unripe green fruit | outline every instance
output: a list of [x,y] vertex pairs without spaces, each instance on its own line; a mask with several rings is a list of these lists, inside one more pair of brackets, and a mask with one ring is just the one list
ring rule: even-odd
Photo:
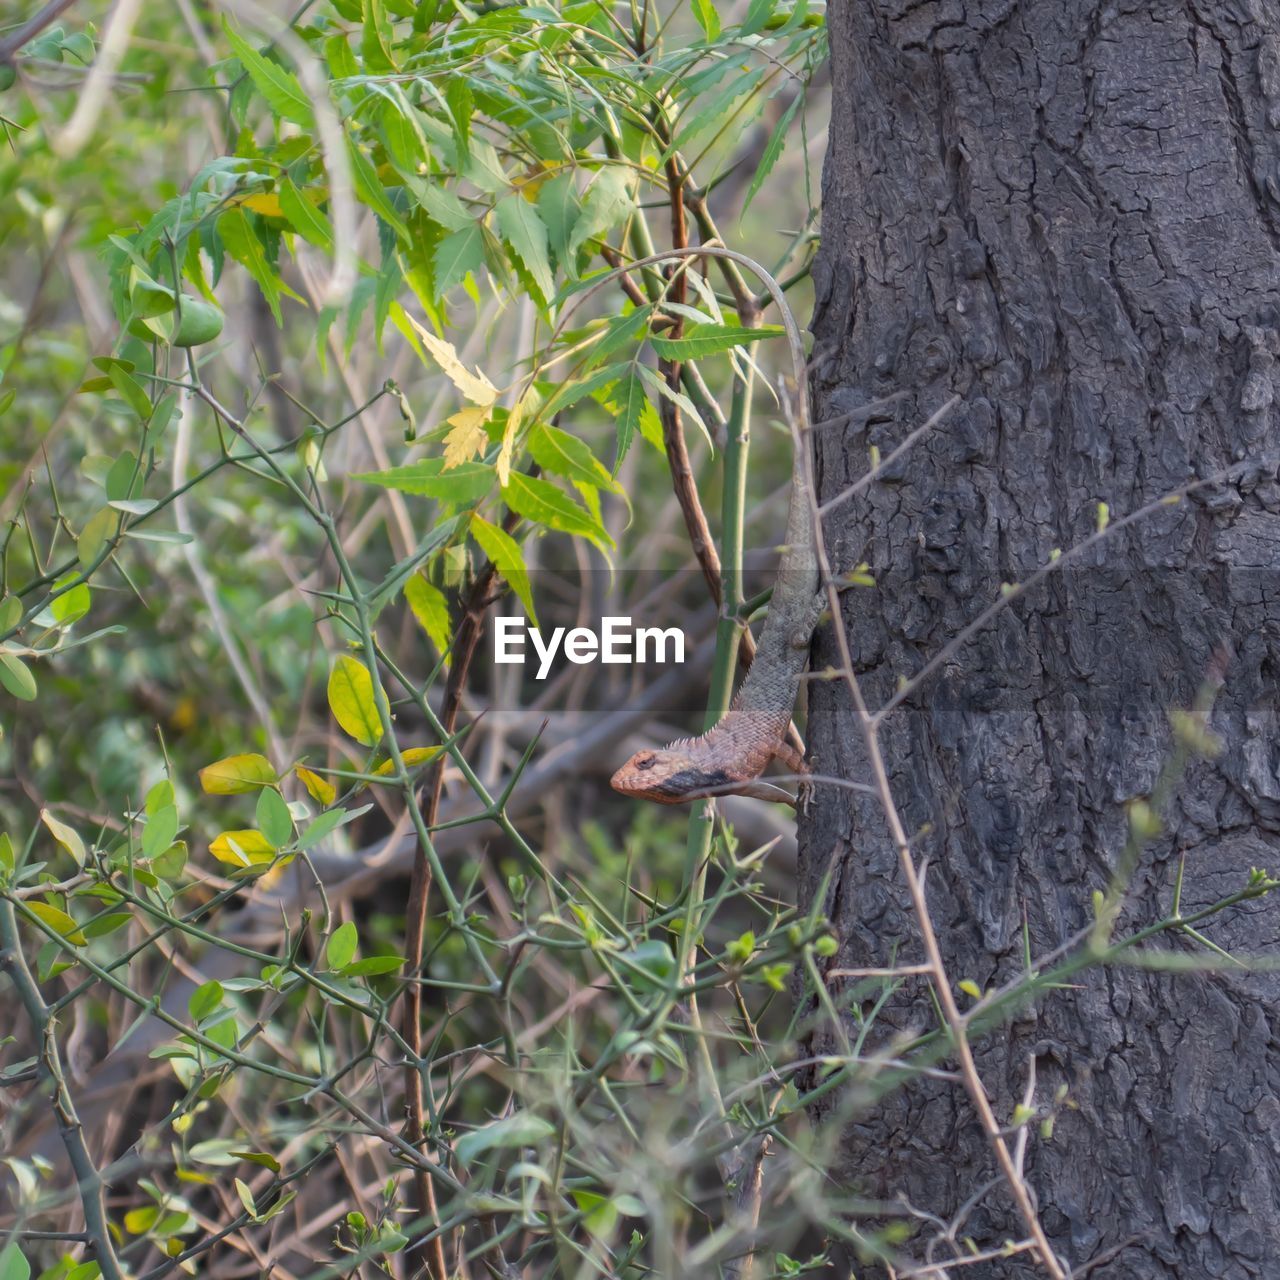
[[224,320],[220,309],[207,301],[183,296],[180,322],[171,345],[187,348],[205,344],[217,338],[222,331]]
[[0,63],[0,93],[12,87],[16,80],[16,70],[14,66],[11,62]]

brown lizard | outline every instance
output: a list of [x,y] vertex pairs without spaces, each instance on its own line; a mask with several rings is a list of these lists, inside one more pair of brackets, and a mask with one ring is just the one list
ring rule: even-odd
[[818,593],[819,575],[813,540],[813,523],[808,461],[799,451],[810,447],[805,420],[802,415],[793,466],[785,546],[753,663],[728,712],[707,732],[698,737],[676,740],[663,749],[638,751],[612,776],[611,787],[623,794],[664,804],[681,804],[696,799],[731,793],[795,803],[786,791],[759,778],[774,757],[795,775],[807,772],[802,756],[786,741],[800,677],[806,665],[813,631],[825,603]]

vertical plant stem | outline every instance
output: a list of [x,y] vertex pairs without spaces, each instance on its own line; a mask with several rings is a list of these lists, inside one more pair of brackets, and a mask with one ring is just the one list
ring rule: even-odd
[[79,1118],[65,1079],[56,1033],[56,1024],[27,965],[20,943],[12,900],[0,896],[0,970],[7,972],[39,1040],[38,1069],[41,1082],[51,1090],[60,1135],[74,1174],[85,1220],[86,1233],[91,1243],[104,1280],[123,1280],[124,1275],[115,1253],[105,1206],[102,1178],[89,1152]]

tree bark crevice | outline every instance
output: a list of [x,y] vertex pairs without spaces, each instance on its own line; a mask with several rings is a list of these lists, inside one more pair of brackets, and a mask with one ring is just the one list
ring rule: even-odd
[[[1239,888],[1252,865],[1280,870],[1280,418],[1275,403],[1280,326],[1280,10],[1253,0],[1161,6],[1046,0],[984,5],[869,2],[831,7],[834,99],[814,333],[826,358],[815,373],[816,418],[829,419],[901,389],[912,398],[817,437],[820,501],[833,497],[955,391],[964,402],[876,484],[827,520],[833,563],[868,559],[878,588],[847,597],[841,619],[869,702],[883,701],[1000,592],[1093,531],[1100,501],[1119,515],[1189,481],[1256,457],[1259,464],[1141,522],[1005,611],[884,723],[882,748],[907,830],[925,828],[930,907],[952,974],[988,987],[1011,979],[1023,963],[1023,928],[1038,956],[1086,925],[1128,833],[1127,804],[1147,795],[1172,747],[1169,709],[1189,705],[1220,647],[1232,655],[1212,720],[1225,751],[1190,767],[1134,877],[1123,928],[1166,913],[1182,857],[1186,912]],[[1031,1140],[1027,1167],[1052,1244],[1075,1265],[1127,1245],[1092,1273],[1147,1279],[1280,1276],[1280,1064],[1273,1047],[1280,980],[1266,972],[1192,975],[1095,968],[974,1047],[998,1116],[1011,1116],[1034,1058],[1039,1103],[1068,1088],[1052,1141]],[[946,1217],[994,1170],[966,1099],[946,1082],[924,1080],[858,1117],[843,1141],[844,1174],[872,1195],[896,1194]],[[893,947],[913,959],[916,934],[894,852],[873,799],[820,788],[802,831],[801,891],[811,903],[837,850],[826,906],[842,941],[832,967],[885,965]],[[866,756],[842,685],[817,681],[810,692],[810,740],[816,771],[866,782]],[[1258,955],[1280,942],[1280,911],[1266,898],[1208,922],[1204,931],[1220,947]],[[882,1038],[932,1018],[923,983],[911,981],[880,1012]],[[1019,1230],[1007,1198],[994,1194],[976,1209],[967,1233],[996,1241]],[[1029,1257],[965,1268],[974,1279],[1035,1274]],[[818,636],[815,668],[837,662],[833,640]],[[1160,944],[1190,953],[1187,938]]]

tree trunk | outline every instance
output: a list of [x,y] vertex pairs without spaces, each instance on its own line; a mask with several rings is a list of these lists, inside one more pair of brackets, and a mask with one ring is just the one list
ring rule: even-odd
[[[832,498],[954,391],[963,402],[876,485],[826,519],[836,569],[868,560],[877,586],[845,595],[842,621],[871,707],[881,704],[1001,591],[1094,531],[1100,501],[1117,517],[1193,480],[1260,459],[1118,534],[1003,612],[886,720],[881,738],[898,807],[929,863],[928,900],[951,976],[989,989],[1018,975],[1028,950],[1040,957],[1089,924],[1128,834],[1128,803],[1147,795],[1173,746],[1169,710],[1192,704],[1217,653],[1226,650],[1225,684],[1211,715],[1224,751],[1189,766],[1134,874],[1119,932],[1168,916],[1182,857],[1184,914],[1240,888],[1252,866],[1280,871],[1280,578],[1280,494],[1273,368],[1280,346],[1280,7],[1272,0],[975,3],[845,0],[830,6],[834,100],[817,289],[816,418],[828,419],[895,390],[910,396],[875,419],[818,431],[821,497]],[[1266,972],[1168,973],[1117,965],[1087,970],[975,1044],[977,1064],[1002,1123],[1010,1120],[1034,1063],[1037,1105],[1070,1091],[1049,1141],[1032,1129],[1025,1168],[1052,1245],[1075,1269],[1114,1250],[1091,1277],[1280,1277],[1280,1057],[1274,1053],[1280,980]],[[949,1218],[997,1170],[963,1089],[934,1079],[916,1081],[859,1116],[842,1139],[843,1172],[860,1190]],[[882,813],[858,793],[820,787],[805,822],[800,883],[810,903],[833,868],[826,906],[842,941],[831,968],[920,961],[921,946]],[[809,733],[816,772],[867,782],[865,754],[847,690],[837,682],[813,685]],[[1202,931],[1235,955],[1268,953],[1280,937],[1280,911],[1267,897],[1217,915]],[[924,978],[905,983],[876,1022],[871,1042],[936,1023]],[[986,1195],[960,1232],[984,1247],[1024,1234],[1006,1194]],[[963,1280],[1039,1274],[1027,1255],[958,1269]],[[1186,934],[1165,933],[1149,944],[1181,958],[1218,959]],[[839,662],[829,633],[817,641],[815,668]]]

